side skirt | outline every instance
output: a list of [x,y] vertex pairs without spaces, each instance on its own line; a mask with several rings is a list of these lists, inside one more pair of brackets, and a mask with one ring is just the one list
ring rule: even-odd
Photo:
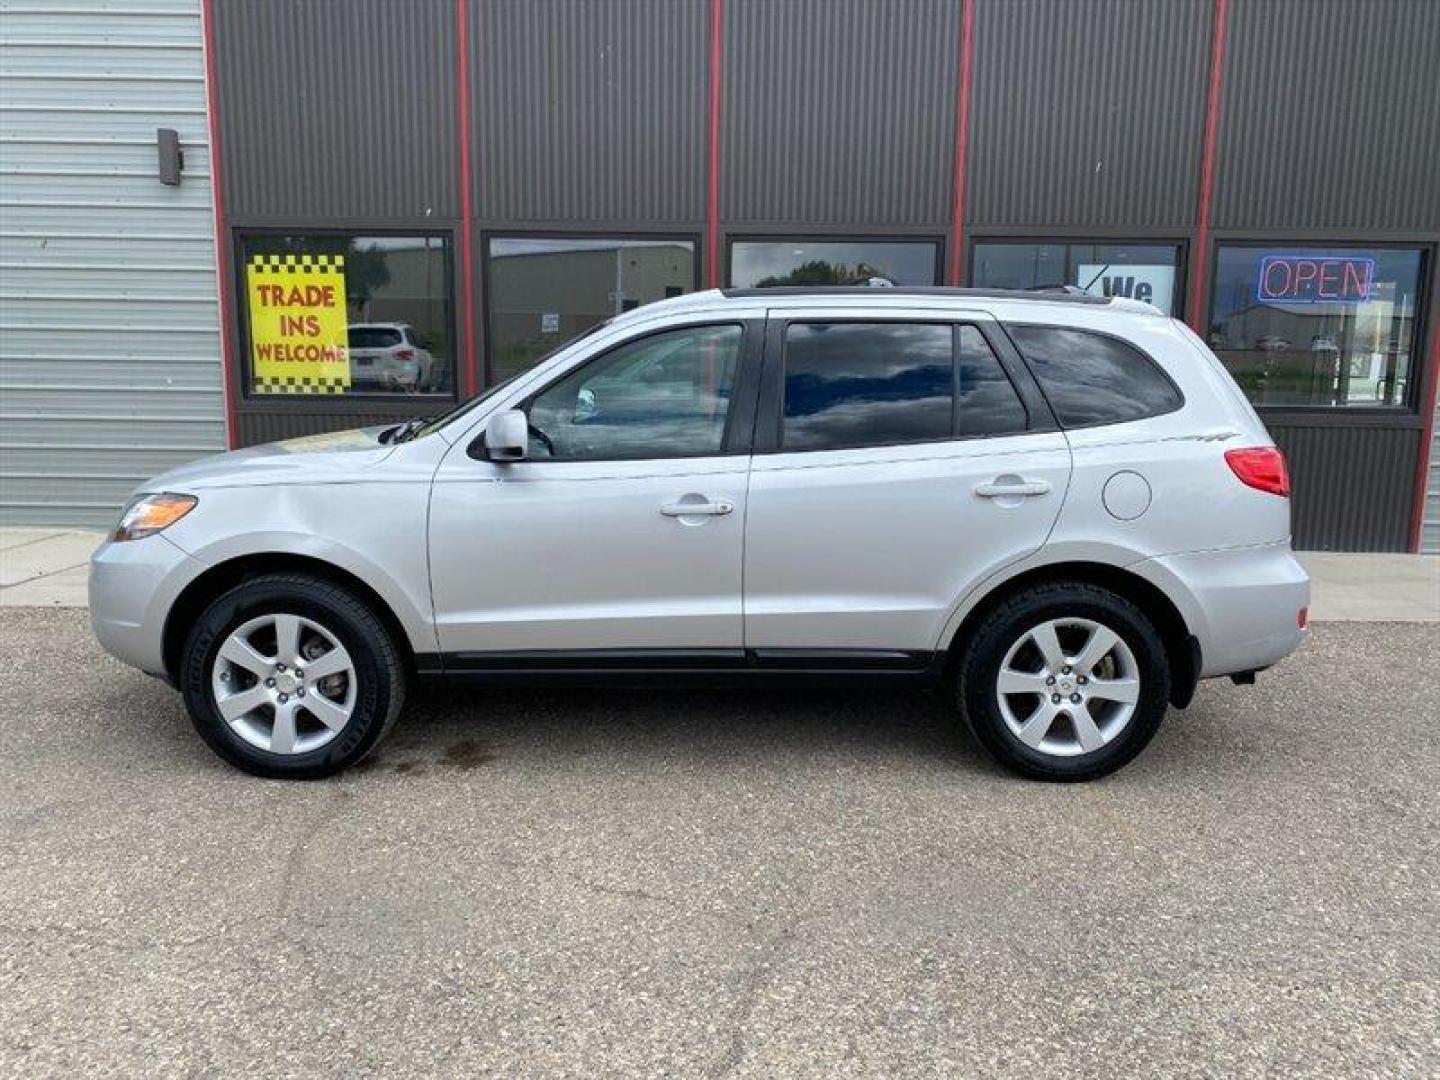
[[626,649],[465,652],[417,655],[417,673],[422,679],[457,684],[506,684],[533,685],[561,683],[587,685],[776,685],[844,680],[925,685],[939,680],[944,653],[856,649],[721,649]]

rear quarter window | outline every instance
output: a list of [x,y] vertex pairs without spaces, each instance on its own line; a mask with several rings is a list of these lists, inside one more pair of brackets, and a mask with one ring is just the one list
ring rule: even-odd
[[1184,402],[1180,392],[1154,361],[1133,345],[1107,335],[1079,329],[1009,324],[1007,329],[1062,425],[1068,428],[1113,424],[1162,415],[1179,409]]

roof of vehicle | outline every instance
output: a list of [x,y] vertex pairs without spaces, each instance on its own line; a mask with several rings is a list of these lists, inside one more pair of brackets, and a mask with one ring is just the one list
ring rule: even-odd
[[771,307],[797,307],[813,301],[850,300],[856,304],[871,307],[917,300],[950,300],[960,304],[972,304],[978,301],[1050,308],[1061,305],[1091,310],[1104,309],[1133,314],[1165,317],[1163,312],[1150,304],[1125,297],[1096,296],[1071,286],[1051,289],[1021,290],[938,287],[879,287],[859,285],[849,286],[782,287],[753,289],[713,289],[645,304],[617,317],[616,322],[687,310],[723,308],[730,303],[740,304],[763,300]]
[[410,329],[412,325],[407,322],[361,322],[359,323],[348,323],[348,329]]

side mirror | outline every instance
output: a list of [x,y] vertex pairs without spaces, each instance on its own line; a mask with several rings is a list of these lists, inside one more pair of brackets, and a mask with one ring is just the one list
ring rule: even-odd
[[485,423],[484,444],[487,457],[492,461],[500,462],[521,461],[528,457],[528,417],[522,410],[512,409],[493,414]]

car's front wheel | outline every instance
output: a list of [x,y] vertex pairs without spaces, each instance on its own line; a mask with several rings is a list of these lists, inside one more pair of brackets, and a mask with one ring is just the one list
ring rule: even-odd
[[307,779],[333,775],[361,759],[380,742],[398,715],[405,691],[403,663],[397,646],[381,619],[359,598],[334,583],[307,575],[271,574],[248,579],[212,601],[191,628],[182,658],[180,683],[186,706],[200,735],[223,759],[248,772],[265,777]]
[[978,740],[1008,767],[1033,778],[1064,781],[1093,779],[1115,771],[1136,756],[1153,737],[1166,711],[1169,695],[1169,670],[1164,644],[1153,623],[1138,606],[1113,591],[1086,582],[1036,584],[1009,598],[984,615],[963,647],[956,666],[958,700]]

